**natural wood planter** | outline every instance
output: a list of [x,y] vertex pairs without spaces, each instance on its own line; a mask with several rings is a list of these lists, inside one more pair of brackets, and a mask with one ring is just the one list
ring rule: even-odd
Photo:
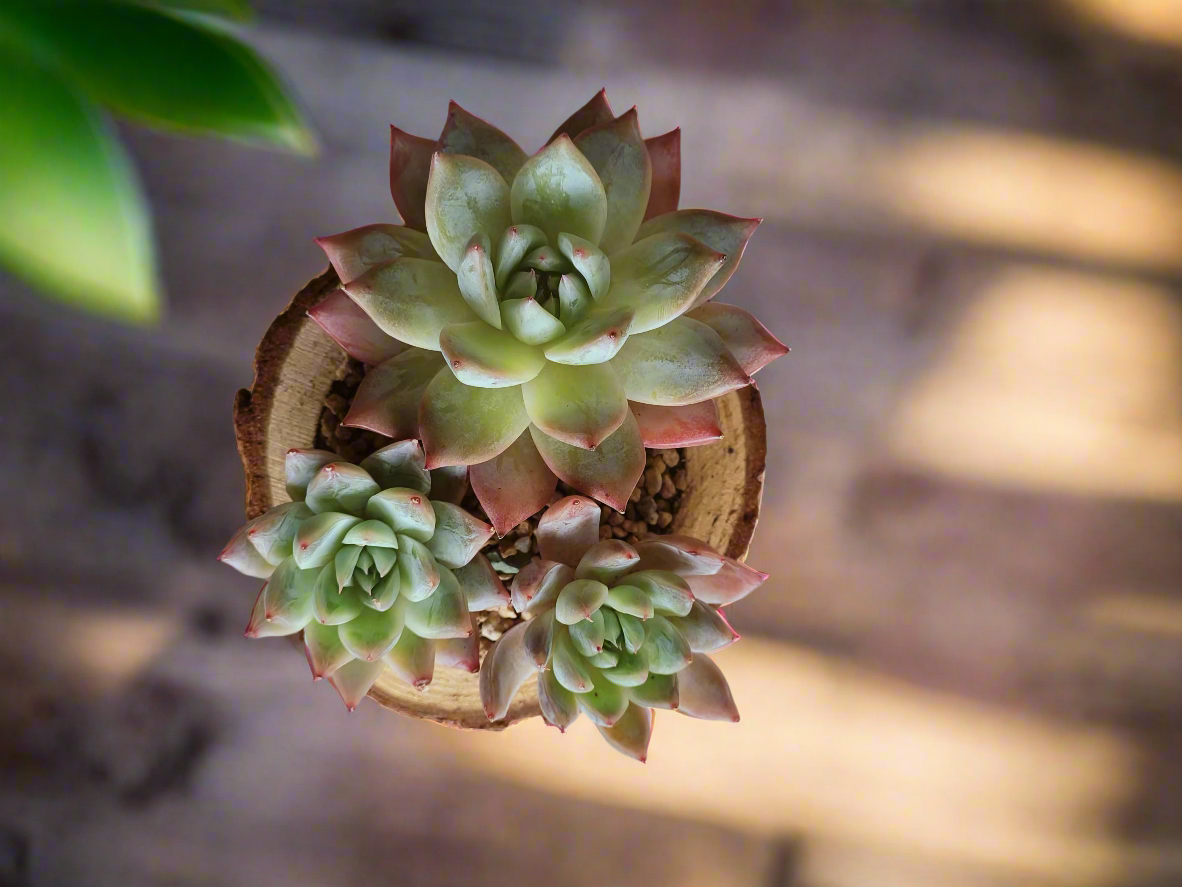
[[[335,272],[331,269],[310,282],[272,323],[257,348],[253,386],[237,393],[234,409],[235,430],[246,478],[246,510],[248,519],[288,500],[284,481],[285,453],[292,447],[314,447],[321,411],[332,383],[342,375],[349,359],[306,313],[340,285]],[[730,557],[743,558],[747,553],[759,513],[766,459],[766,429],[759,392],[752,386],[717,400],[724,439],[714,444],[686,449],[685,464],[690,483],[669,531],[699,538]],[[480,702],[477,676],[455,668],[440,668],[426,691],[418,691],[385,673],[368,693],[380,704],[398,712],[462,728],[498,729],[539,713],[535,681],[528,681],[515,699],[505,719],[490,724]]]

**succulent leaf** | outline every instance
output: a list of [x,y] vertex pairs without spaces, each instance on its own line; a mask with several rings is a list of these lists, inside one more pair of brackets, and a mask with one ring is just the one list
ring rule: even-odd
[[[609,592],[607,586],[597,581],[576,579],[565,586],[561,591],[555,604],[555,615],[559,622],[569,626],[589,618],[607,601]],[[597,646],[602,647],[602,642]]]
[[503,388],[516,386],[535,378],[547,364],[540,349],[520,341],[511,333],[492,328],[482,320],[472,322],[449,325],[440,332],[439,345],[457,379],[465,385],[481,388]]
[[419,689],[424,689],[432,682],[436,660],[436,642],[422,638],[410,631],[403,631],[395,645],[385,654],[384,663],[395,675],[408,684]]
[[376,546],[367,549],[363,554],[371,560],[380,577],[385,577],[390,574],[397,561],[397,554],[394,549],[385,547]]
[[325,332],[353,358],[372,366],[383,362],[405,351],[408,346],[385,333],[369,317],[359,305],[342,290],[338,289],[316,306],[309,310],[308,314]]
[[599,302],[600,307],[606,309],[629,307],[635,312],[630,332],[637,334],[660,328],[691,308],[703,288],[725,261],[725,256],[690,236],[676,232],[663,232],[646,237],[618,253],[611,260],[611,286]]
[[570,581],[574,579],[574,570],[565,564],[547,560],[535,559],[515,575],[510,588],[512,606],[520,613],[525,614],[542,611],[553,606],[562,588]]
[[[606,646],[597,652],[587,657],[589,663],[596,668],[601,670],[613,667],[618,664],[621,654],[615,649]],[[598,613],[602,614],[606,611],[602,609]]]
[[490,238],[481,230],[473,235],[462,255],[456,272],[459,287],[462,295],[472,309],[482,320],[498,329],[502,328],[498,298],[491,255]]
[[413,438],[394,442],[376,451],[361,461],[360,466],[369,472],[383,490],[393,487],[401,487],[414,489],[426,495],[432,492],[432,477],[425,468],[425,458],[419,442]]
[[645,467],[646,457],[638,426],[630,412],[626,412],[624,419],[616,431],[593,450],[572,446],[549,436],[535,426],[529,426],[534,442],[547,465],[562,481],[619,511],[623,511],[628,499]]
[[543,245],[527,254],[522,261],[522,266],[546,273],[563,273],[571,270],[571,266],[562,254],[549,245]]
[[467,466],[446,466],[434,469],[431,473],[432,491],[432,498],[437,501],[449,502],[453,504],[459,505],[466,495],[469,487]]
[[768,575],[732,558],[723,558],[724,563],[716,573],[708,575],[686,575],[685,578],[696,598],[708,604],[719,606],[728,605],[747,596],[767,579]]
[[637,543],[636,548],[641,557],[641,569],[669,570],[683,577],[713,575],[719,572],[726,563],[726,559],[701,540],[681,535],[671,534],[658,537],[651,537]]
[[551,505],[539,520],[536,531],[539,553],[543,559],[564,564],[570,567],[576,567],[584,556],[598,541],[600,510],[596,504],[584,497],[568,496]]
[[[396,569],[390,569],[379,580],[374,583],[368,594],[360,594],[359,598],[363,604],[379,611],[389,610],[398,601],[401,588],[401,574]],[[388,549],[377,549],[381,551],[391,551]],[[369,574],[363,574],[363,578],[368,577]],[[395,565],[396,561],[390,565]]]
[[385,224],[372,224],[333,235],[316,238],[315,241],[325,253],[342,283],[347,283],[374,267],[406,256],[438,261],[438,257],[429,239],[425,234],[410,227]]
[[445,153],[467,155],[483,161],[496,169],[505,182],[512,182],[518,171],[524,163],[527,155],[508,135],[486,121],[466,111],[453,101],[449,103],[448,117],[438,141],[439,149]]
[[636,109],[633,108],[618,118],[586,130],[575,139],[574,145],[590,162],[595,169],[603,186],[607,201],[607,218],[599,246],[609,256],[633,243],[647,209],[652,181],[652,171],[648,152],[639,128]]
[[679,703],[678,675],[667,675],[650,673],[648,679],[643,683],[631,689],[630,694],[632,698],[637,704],[652,708],[657,708],[671,710],[677,710]]
[[407,438],[418,434],[419,409],[426,386],[445,365],[438,351],[410,348],[397,356],[369,370],[362,380],[343,424],[347,426],[365,428],[392,438]]
[[332,560],[348,531],[360,521],[358,517],[338,512],[323,512],[305,520],[298,528],[293,549],[294,562],[301,570],[324,566]]
[[[648,594],[638,587],[626,584],[618,584],[611,587],[608,594],[607,603],[618,615],[634,617],[641,620],[646,620],[652,617],[654,613],[653,604]],[[635,639],[635,634],[631,634],[631,621],[620,618],[621,623],[629,649],[633,650],[639,644]]]
[[424,392],[420,414],[420,431],[426,452],[429,468],[451,465],[472,465],[487,461],[507,449],[528,426],[529,422],[519,388],[486,389],[468,386],[459,381],[451,371],[445,368],[438,373]]
[[611,727],[622,717],[629,706],[629,697],[627,692],[618,685],[608,680],[599,680],[591,690],[575,697],[579,708],[589,719],[599,727]]
[[646,238],[657,234],[679,232],[695,239],[725,256],[725,260],[701,290],[694,302],[694,308],[705,303],[716,295],[730,279],[737,267],[751,237],[762,220],[741,218],[710,210],[694,209],[667,213],[647,220],[637,235],[638,239]]
[[607,99],[605,89],[601,89],[586,104],[576,111],[565,121],[558,128],[546,142],[552,142],[561,135],[566,135],[573,140],[583,131],[597,125],[613,120],[614,116]]
[[288,494],[294,500],[303,500],[310,482],[323,466],[331,462],[339,461],[340,457],[336,454],[325,450],[292,448],[288,450],[285,457],[285,483]]
[[681,167],[680,127],[667,133],[644,140],[649,155],[652,172],[652,183],[648,205],[645,214],[645,220],[677,210],[680,195]]
[[397,487],[381,491],[370,498],[366,507],[366,513],[370,518],[379,520],[394,530],[401,537],[409,537],[424,543],[430,540],[436,528],[436,514],[425,494],[414,489]]
[[612,368],[605,365],[570,366],[547,362],[541,374],[521,387],[526,413],[534,425],[547,435],[570,445],[590,450],[598,446],[613,434],[629,414],[623,386]]
[[589,289],[581,277],[576,274],[563,274],[560,278],[557,292],[558,304],[558,315],[562,319],[564,326],[574,326],[585,319],[593,305],[593,299]]
[[430,505],[434,511],[435,517],[434,533],[426,543],[428,548],[439,563],[448,568],[458,568],[468,564],[492,535],[493,527],[481,521],[460,507],[450,503],[431,501]]
[[605,253],[592,242],[569,233],[560,233],[557,240],[557,245],[562,255],[566,257],[585,283],[592,298],[598,300],[604,297],[610,288],[611,276],[611,265]]
[[359,591],[352,587],[341,590],[337,584],[334,564],[330,563],[324,566],[317,575],[313,593],[313,618],[322,625],[337,626],[357,617],[363,608]]
[[622,643],[622,628],[617,613],[610,607],[604,607],[599,612],[603,615],[604,621],[604,627],[605,641],[618,646]]
[[641,570],[628,574],[627,579],[628,584],[637,587],[647,594],[655,610],[666,615],[687,616],[691,610],[694,600],[688,584],[685,579],[670,571],[650,570]]
[[718,667],[709,656],[699,655],[687,666],[677,673],[678,697],[677,711],[694,718],[738,722],[740,717],[727,681]]
[[[629,652],[636,653],[642,648],[645,636],[642,618],[624,611],[609,600],[609,604],[616,613],[620,625],[624,648]],[[647,606],[651,608],[651,603]]]
[[249,522],[245,528],[248,541],[269,564],[276,565],[291,556],[296,532],[300,523],[312,515],[312,510],[303,502],[292,502],[279,505]]
[[303,570],[299,568],[293,558],[288,558],[278,566],[265,587],[263,596],[264,618],[273,625],[285,628],[287,633],[293,633],[301,629],[313,618],[313,590],[317,573],[313,570]]
[[568,629],[572,642],[577,650],[590,661],[594,657],[603,651],[605,639],[604,632],[604,621],[601,610],[596,610],[590,617],[569,624]]
[[283,636],[290,633],[285,627],[267,622],[265,614],[265,604],[266,584],[265,582],[256,597],[249,620],[244,633],[247,638],[256,638],[278,636]]
[[523,431],[514,443],[492,459],[472,466],[469,472],[472,488],[498,534],[502,535],[542,508],[550,501],[557,484],[557,478],[542,459],[528,431]]
[[559,232],[568,232],[598,245],[606,223],[607,201],[602,183],[591,164],[566,135],[561,135],[527,161],[512,182],[511,193],[512,220],[516,224],[530,224],[542,229],[550,243],[556,243]]
[[693,657],[687,642],[667,619],[660,615],[655,615],[645,622],[645,642],[642,650],[647,654],[650,671],[659,674],[671,674],[678,673],[692,661]]
[[596,580],[610,587],[631,570],[635,569],[639,562],[639,553],[629,544],[619,539],[609,539],[595,543],[586,551],[578,562],[576,569],[576,578]]
[[444,639],[436,640],[432,642],[435,652],[435,660],[438,665],[460,668],[475,675],[480,669],[479,640],[473,623],[471,634],[466,638]]
[[643,763],[646,759],[648,746],[651,739],[654,717],[652,711],[639,705],[630,704],[625,712],[609,727],[598,727],[600,733],[611,746],[622,753]]
[[334,568],[336,575],[338,591],[352,582],[353,572],[357,565],[359,557],[363,549],[363,546],[344,544],[337,553],[334,559]]
[[547,670],[538,676],[537,688],[540,708],[545,721],[563,732],[577,719],[579,712],[576,696],[560,684],[551,670]]
[[404,258],[374,268],[342,287],[348,294],[385,333],[412,346],[439,351],[439,333],[449,324],[471,322],[478,318],[460,292],[457,278],[451,270],[438,262],[412,258]]
[[606,679],[618,686],[631,688],[641,685],[648,679],[649,669],[647,658],[642,654],[623,651],[618,654],[616,665],[600,669]]
[[675,616],[668,616],[669,621],[685,639],[693,653],[712,653],[724,648],[738,640],[739,636],[733,629],[719,610],[695,600],[689,613],[683,617]]
[[406,226],[426,233],[425,210],[425,200],[432,156],[437,149],[435,141],[412,135],[391,125],[390,187],[393,200]]
[[553,612],[546,612],[529,621],[526,625],[526,630],[523,637],[523,644],[527,655],[539,670],[544,670],[549,660],[552,647],[555,623]]
[[548,311],[531,296],[526,298],[506,300],[499,304],[504,327],[519,341],[530,346],[543,345],[560,337],[566,332],[566,326],[562,322]]
[[630,336],[611,364],[623,382],[628,400],[664,406],[683,406],[714,398],[747,385],[751,381],[715,331],[698,321],[682,317],[648,333]]
[[436,251],[445,264],[455,272],[466,249],[474,234],[483,233],[491,238],[497,236],[511,224],[509,187],[499,172],[484,161],[468,155],[437,153],[433,156],[426,195],[426,220],[427,232]]
[[[575,365],[592,365],[606,363],[619,352],[628,337],[634,314],[632,308],[620,308],[616,310],[593,314],[572,327],[565,336],[549,345],[544,352],[549,360],[560,364]],[[570,278],[563,276],[564,282]]]
[[480,670],[480,694],[485,711],[490,720],[497,720],[506,716],[513,698],[525,680],[536,673],[534,663],[525,652],[523,640],[528,623],[522,623],[513,627],[502,636],[485,658]]
[[505,291],[510,278],[517,270],[526,256],[547,243],[546,234],[538,227],[532,225],[516,224],[505,229],[500,239],[496,254],[495,269],[495,280],[498,291]]
[[441,583],[441,570],[425,544],[409,536],[399,535],[400,550],[397,564],[401,596],[412,602],[418,602],[434,594]]
[[451,569],[464,592],[469,612],[482,611],[507,606],[510,601],[509,593],[485,555],[478,553],[468,563],[460,567]]
[[687,316],[706,324],[715,330],[746,373],[752,375],[774,360],[788,353],[788,348],[766,329],[752,314],[735,306],[711,301],[688,312]]
[[405,615],[407,627],[421,637],[434,639],[443,638],[460,638],[468,636],[472,630],[467,601],[457,578],[446,566],[438,565],[437,569],[440,577],[439,586],[428,597],[406,604]]
[[329,680],[340,696],[349,711],[353,711],[380,676],[384,668],[382,661],[370,662],[359,659],[353,659],[336,670]]
[[336,626],[322,624],[314,620],[306,625],[303,631],[306,657],[314,680],[329,677],[354,657],[341,643]]
[[275,566],[267,561],[259,552],[247,537],[249,524],[237,530],[217,559],[245,575],[258,578],[267,578],[274,572]]
[[550,666],[558,683],[573,693],[580,694],[590,692],[595,686],[591,668],[575,647],[565,626],[555,624]]
[[717,409],[713,400],[705,400],[698,403],[679,406],[661,406],[630,401],[630,408],[639,425],[644,445],[649,448],[672,448],[702,445],[722,438]]
[[336,461],[324,465],[311,480],[305,494],[305,503],[315,513],[338,512],[359,516],[365,513],[367,501],[381,489],[365,469],[351,463]]
[[351,620],[338,626],[341,643],[358,659],[370,662],[378,660],[393,647],[403,632],[405,623],[404,611],[409,608],[402,605],[397,605],[383,611],[364,607],[359,614]]

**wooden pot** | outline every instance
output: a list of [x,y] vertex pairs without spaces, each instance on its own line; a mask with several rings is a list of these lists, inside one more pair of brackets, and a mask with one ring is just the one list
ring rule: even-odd
[[[333,382],[344,375],[349,359],[306,313],[340,286],[331,268],[302,289],[268,329],[256,350],[254,384],[237,392],[234,409],[236,437],[245,472],[247,518],[252,518],[288,500],[284,479],[285,454],[291,447],[313,447],[324,402]],[[724,440],[684,451],[689,484],[669,531],[699,538],[726,555],[737,558],[746,556],[759,514],[766,458],[766,429],[759,392],[752,386],[723,396],[717,402]],[[535,681],[528,681],[516,697],[505,719],[490,724],[481,705],[477,676],[454,668],[439,668],[427,690],[418,691],[386,673],[375,683],[368,696],[391,710],[457,727],[477,729],[499,729],[539,713]]]

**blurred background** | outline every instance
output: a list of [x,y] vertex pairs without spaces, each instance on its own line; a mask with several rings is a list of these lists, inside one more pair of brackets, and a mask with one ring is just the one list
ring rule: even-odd
[[[166,310],[159,325],[138,329],[82,314],[0,274],[0,439],[7,462],[0,487],[0,885],[508,885],[532,883],[763,887],[914,887],[1182,885],[1182,3],[1177,0],[731,0],[727,3],[411,0],[261,0],[245,37],[285,75],[321,141],[316,159],[121,127],[153,211]],[[229,415],[235,389],[250,384],[253,348],[270,321],[325,262],[312,237],[396,217],[387,186],[388,124],[434,137],[452,98],[533,148],[603,85],[618,113],[637,103],[646,136],[683,126],[683,204],[766,218],[723,298],[752,310],[794,350],[759,376],[768,422],[769,459],[763,517],[748,561],[774,578],[730,613],[744,641],[720,655],[744,719],[734,726],[659,715],[647,766],[612,753],[584,718],[566,737],[533,722],[488,737],[396,718],[367,703],[351,716],[283,642],[247,643],[240,634],[257,585],[213,561],[242,518],[242,478]]]

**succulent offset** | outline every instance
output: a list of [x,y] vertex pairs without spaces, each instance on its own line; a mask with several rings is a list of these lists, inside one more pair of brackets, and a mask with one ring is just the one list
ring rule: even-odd
[[558,479],[621,511],[645,465],[645,448],[703,444],[722,436],[713,399],[750,383],[752,374],[787,351],[748,311],[710,301],[731,276],[758,221],[705,210],[677,210],[680,181],[679,131],[644,140],[634,109],[616,118],[601,92],[563,124],[541,151],[530,157],[503,132],[452,103],[442,135],[433,141],[392,129],[391,191],[405,225],[372,225],[320,240],[343,285],[311,314],[351,355],[371,365],[344,424],[423,441],[428,467],[468,465],[473,488],[498,532],[504,532],[551,501]]
[[[447,499],[459,499],[452,491],[437,489],[438,500],[428,498],[433,485],[418,442],[410,439],[383,447],[356,466],[325,450],[291,449],[286,456],[286,488],[292,499],[251,520],[232,537],[219,559],[245,574],[268,579],[257,598],[246,632],[248,637],[283,636],[302,631],[306,654],[314,679],[328,678],[352,710],[387,668],[413,686],[424,688],[431,682],[436,664],[459,666],[475,673],[479,666],[478,647],[471,612],[504,606],[510,595],[480,551],[493,529]],[[436,477],[436,487],[442,487],[451,477]]]
[[599,506],[575,495],[553,504],[539,521],[537,535],[540,557],[517,575],[512,584],[513,606],[529,619],[506,632],[485,658],[480,675],[481,698],[490,720],[504,717],[517,690],[535,674],[543,719],[563,731],[584,712],[615,749],[644,761],[652,729],[654,708],[672,709],[692,717],[736,721],[740,718],[725,678],[709,656],[738,639],[719,609],[753,592],[768,576],[734,559],[719,554],[700,541],[681,536],[653,536],[632,546],[618,539],[599,540]]

